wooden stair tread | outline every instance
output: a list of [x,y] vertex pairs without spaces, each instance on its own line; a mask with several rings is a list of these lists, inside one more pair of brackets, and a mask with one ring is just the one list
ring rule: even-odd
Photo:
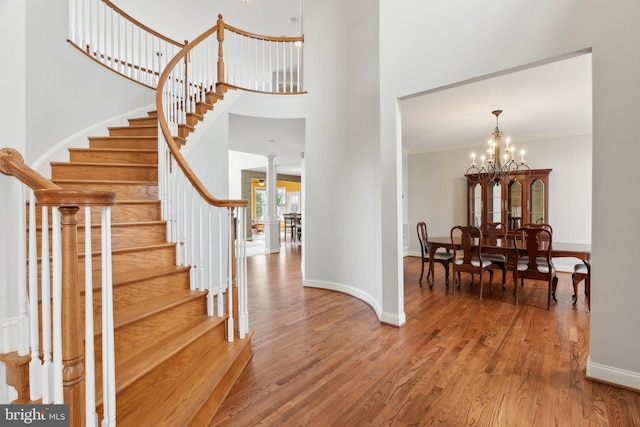
[[125,356],[116,359],[116,370],[119,380],[116,385],[116,390],[120,391],[136,381],[163,361],[178,353],[183,348],[211,329],[226,321],[226,317],[211,317],[205,316],[177,328],[169,335],[147,346],[142,346],[135,352],[130,352]]
[[54,180],[51,180],[55,183],[67,183],[69,184],[78,183],[80,184],[85,183],[89,184],[94,183],[124,184],[131,185],[156,185],[158,184],[157,180],[151,181],[139,181],[117,180],[106,180],[102,179],[98,180],[84,179],[58,179]]
[[[202,298],[206,291],[198,291],[184,290],[167,294],[154,298],[148,300],[143,303],[134,304],[120,308],[114,307],[114,328],[118,328],[154,314],[196,298]],[[96,335],[101,335],[101,318],[96,318],[94,321]]]
[[81,166],[106,167],[138,167],[153,168],[157,168],[157,165],[153,164],[137,163],[105,163],[83,162],[50,162],[51,166],[62,166],[66,165]]
[[[114,272],[112,274],[112,284],[114,288],[131,283],[163,276],[169,276],[182,273],[191,269],[189,267],[169,265],[167,266],[144,269],[140,269],[129,272],[120,273]],[[98,292],[102,287],[102,275],[100,271],[94,271],[92,276],[93,290]],[[84,285],[81,289],[81,294],[84,295]]]
[[[211,395],[215,392],[216,386],[227,376],[227,370],[231,368],[244,347],[250,344],[251,334],[246,339],[223,343],[218,346],[225,346],[224,350],[214,348],[202,355],[188,375],[179,383],[165,393],[157,393],[163,402],[159,411],[153,414],[157,423],[167,422],[167,425],[190,425],[193,418]],[[202,371],[208,371],[210,375],[204,375]]]
[[[138,153],[140,152],[153,153],[157,152],[157,149],[135,148],[68,148],[68,151],[73,152],[71,151],[80,152],[117,152]],[[60,163],[69,163],[67,162],[57,162]]]

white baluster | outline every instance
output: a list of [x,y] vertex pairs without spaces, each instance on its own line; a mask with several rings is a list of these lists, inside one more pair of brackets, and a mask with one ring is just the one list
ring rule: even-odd
[[208,316],[214,316],[214,298],[213,279],[214,281],[213,272],[213,267],[214,263],[213,256],[213,241],[214,237],[213,232],[213,206],[209,204],[208,209],[208,237],[207,241],[208,245],[208,287],[209,291],[207,297],[207,312]]
[[115,357],[114,334],[113,299],[112,277],[111,224],[111,208],[107,206],[102,208],[101,230],[102,242],[102,324],[103,337],[102,339],[103,391],[103,404],[104,412],[103,416],[102,427],[115,427],[116,423],[116,400],[115,377]]
[[223,256],[223,251],[224,247],[223,243],[222,224],[222,212],[223,212],[222,208],[217,208],[218,214],[218,240],[217,238],[218,246],[218,274],[219,278],[218,289],[218,296],[217,300],[218,304],[218,317],[224,317],[224,298],[223,294],[225,277],[224,273]]
[[34,401],[40,399],[42,395],[41,384],[41,364],[39,356],[39,309],[37,259],[37,249],[36,204],[33,191],[31,191],[31,199],[29,205],[29,267],[29,294],[28,298],[29,304],[29,331],[31,354],[31,359],[29,363],[29,371],[30,379],[29,383],[30,393],[30,400]]
[[48,404],[53,402],[53,367],[52,363],[51,312],[51,293],[49,237],[48,207],[42,206],[42,216],[41,257],[41,279],[42,301],[42,345],[43,359],[42,372],[42,404]]
[[[15,186],[19,189],[18,214],[18,218],[19,230],[18,234],[19,238],[17,243],[19,256],[18,275],[19,286],[18,295],[18,355],[25,356],[29,354],[30,341],[29,336],[30,331],[29,324],[27,287],[27,274],[26,267],[28,258],[30,263],[37,264],[37,259],[29,259],[26,245],[27,235],[26,213],[25,206],[26,203],[24,193],[20,184],[16,182]],[[36,204],[32,194],[30,203]]]
[[228,313],[227,325],[228,327],[228,342],[234,342],[234,329],[233,306],[233,291],[232,287],[233,283],[232,279],[233,265],[232,249],[233,241],[231,237],[233,232],[233,222],[234,220],[231,208],[229,208],[228,235],[227,237],[228,243],[227,247],[228,251],[227,282],[227,291]]
[[85,388],[85,397],[86,401],[85,414],[87,427],[93,427],[97,425],[98,421],[98,416],[96,409],[95,386],[96,388],[95,377],[94,331],[93,314],[93,287],[92,276],[93,272],[91,254],[92,254],[91,231],[91,211],[90,207],[84,207],[85,223],[85,240],[84,244],[85,262],[85,377],[86,381]]
[[60,223],[60,216],[58,207],[52,207],[52,290],[53,314],[52,318],[53,342],[53,359],[54,381],[54,388],[53,403],[58,404],[63,404],[63,372],[62,349],[62,283],[61,285],[62,275],[61,236]]

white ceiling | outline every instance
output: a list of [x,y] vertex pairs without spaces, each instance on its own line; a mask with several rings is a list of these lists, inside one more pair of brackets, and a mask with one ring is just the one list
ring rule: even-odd
[[586,54],[570,58],[469,82],[465,82],[409,98],[401,101],[403,147],[411,153],[418,153],[457,147],[485,147],[496,124],[495,117],[490,113],[494,110],[504,110],[499,119],[500,130],[514,142],[556,136],[591,132],[592,122],[591,54]]

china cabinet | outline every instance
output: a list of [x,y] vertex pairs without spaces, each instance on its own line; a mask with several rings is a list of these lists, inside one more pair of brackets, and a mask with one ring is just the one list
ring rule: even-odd
[[468,224],[480,227],[486,233],[486,224],[490,222],[503,222],[508,229],[515,229],[526,223],[549,223],[548,210],[549,176],[551,169],[530,170],[530,174],[517,175],[514,179],[509,180],[489,181],[482,176],[474,175],[467,176],[467,218]]

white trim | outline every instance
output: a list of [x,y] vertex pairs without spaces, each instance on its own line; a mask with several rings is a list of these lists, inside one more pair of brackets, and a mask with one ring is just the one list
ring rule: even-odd
[[[380,308],[373,297],[367,293],[364,292],[360,289],[347,285],[331,282],[322,281],[304,280],[303,282],[303,286],[308,287],[331,290],[347,294],[361,300],[371,306],[379,320],[382,320],[382,312]],[[384,317],[389,318],[389,314]]]
[[587,377],[597,380],[605,381],[605,382],[637,390],[640,390],[640,373],[617,368],[593,362],[591,360],[589,355],[587,362],[586,371]]

